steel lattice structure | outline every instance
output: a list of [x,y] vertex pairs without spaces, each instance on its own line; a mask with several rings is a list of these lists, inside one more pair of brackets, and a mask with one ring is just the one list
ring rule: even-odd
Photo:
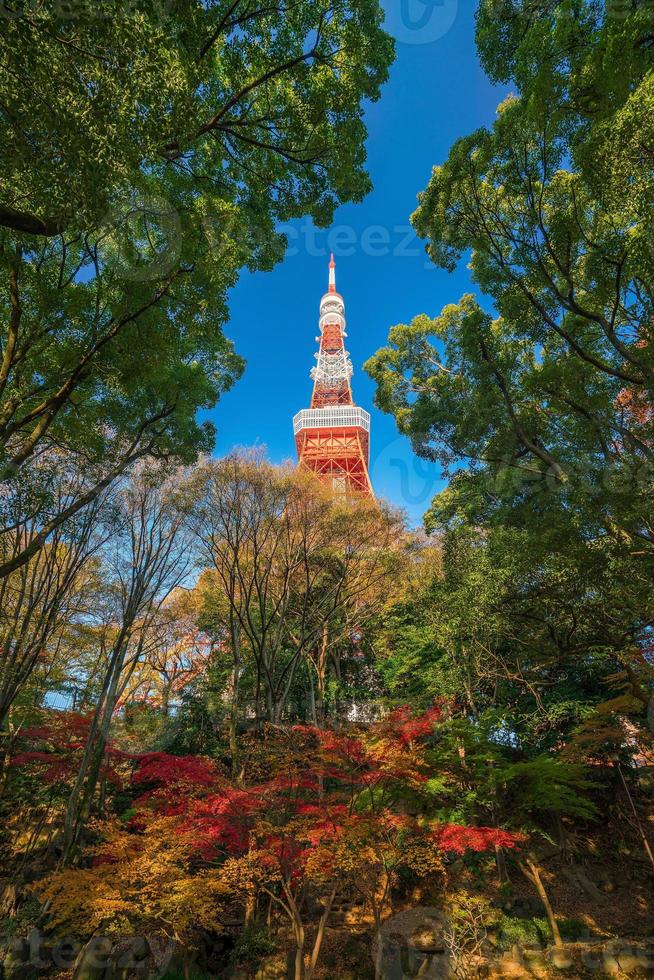
[[299,463],[310,468],[331,485],[335,491],[348,495],[374,496],[368,470],[369,456],[370,415],[354,404],[350,381],[354,369],[344,345],[345,331],[344,300],[336,291],[335,264],[333,254],[329,266],[329,287],[320,304],[320,326],[319,349],[316,355],[317,365],[310,371],[314,384],[310,409],[305,409],[296,414],[293,421]]

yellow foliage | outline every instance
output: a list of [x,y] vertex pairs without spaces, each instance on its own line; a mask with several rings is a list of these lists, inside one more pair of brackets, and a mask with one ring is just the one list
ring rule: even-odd
[[143,835],[133,835],[114,822],[98,825],[106,842],[99,848],[94,867],[59,872],[33,886],[41,899],[50,902],[53,926],[86,936],[98,930],[116,934],[149,928],[189,944],[198,928],[220,929],[219,915],[234,893],[237,879],[231,867],[193,872],[189,867],[190,842],[179,830],[175,818],[168,817],[152,821]]

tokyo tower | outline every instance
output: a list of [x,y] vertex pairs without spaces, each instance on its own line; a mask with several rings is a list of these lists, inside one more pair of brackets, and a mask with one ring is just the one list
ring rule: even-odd
[[317,365],[310,371],[314,384],[310,408],[299,411],[293,419],[295,439],[299,463],[314,471],[337,492],[347,496],[360,495],[374,497],[368,470],[369,456],[370,414],[354,404],[350,381],[353,369],[348,353],[344,347],[345,329],[344,300],[336,290],[335,263],[333,253],[329,265],[329,287],[320,304],[320,332]]

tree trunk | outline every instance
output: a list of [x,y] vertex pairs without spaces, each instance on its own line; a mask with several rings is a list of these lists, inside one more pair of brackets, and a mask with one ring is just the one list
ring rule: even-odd
[[300,920],[295,920],[293,929],[295,937],[296,943],[295,968],[294,973],[294,980],[305,980],[304,952],[305,934],[303,925]]
[[75,782],[68,801],[64,825],[64,846],[61,864],[65,865],[70,862],[77,844],[82,822],[90,806],[103,756],[110,723],[117,697],[118,680],[123,667],[126,644],[126,631],[123,631],[113,649],[104,683],[93,718]]
[[618,762],[618,771],[634,817],[635,821],[643,846],[645,852],[654,870],[654,855],[644,830],[630,792],[621,767]]
[[374,921],[376,941],[375,974],[375,980],[384,980],[381,972],[383,960],[383,944],[382,925],[381,910],[373,898],[371,903]]
[[62,864],[68,863],[72,857],[77,847],[84,822],[90,814],[100,771],[105,752],[107,737],[108,722],[103,718],[103,722],[97,730],[96,738],[92,741],[90,754],[86,755],[85,763],[80,768],[80,791],[75,797],[71,796],[71,805],[67,814],[65,830],[65,843]]
[[[11,719],[11,708],[6,713],[7,732],[6,736],[2,737],[2,750],[3,754],[2,763],[2,768],[0,774],[0,798],[3,796],[9,777],[11,767],[10,765],[15,745],[20,729],[15,727]],[[4,727],[4,720],[1,726]]]
[[257,901],[256,900],[256,894],[253,892],[247,894],[245,902],[245,910],[244,925],[247,926],[254,921],[256,910]]
[[308,665],[309,687],[309,716],[313,725],[318,728],[318,721],[317,717],[315,693],[314,689],[313,676],[311,672],[311,664]]
[[552,933],[555,946],[560,947],[564,946],[554,913],[540,875],[539,869],[533,861],[526,859],[525,864],[519,863],[519,868],[525,876],[535,887],[544,906],[548,920]]
[[294,980],[305,980],[304,952],[305,940],[305,931],[300,912],[300,906],[295,897],[288,883],[283,880],[282,888],[286,901],[281,901],[277,899],[283,907],[290,919],[296,944],[296,950],[294,962]]
[[161,711],[165,718],[168,719],[170,715],[170,702],[172,691],[172,680],[166,680],[163,686],[162,691]]
[[229,725],[229,740],[232,776],[239,782],[240,756],[237,732],[239,709],[240,663],[240,639],[237,625],[232,615],[230,627],[233,667],[231,686],[231,699]]
[[232,681],[231,701],[228,725],[228,733],[230,753],[232,777],[238,782],[240,778],[239,774],[240,770],[240,754],[238,737],[239,679],[238,681],[239,667],[235,660]]
[[323,626],[321,643],[317,658],[317,671],[318,693],[316,708],[317,719],[320,726],[324,725],[325,719],[325,699],[326,679],[328,656],[329,634],[327,622]]
[[310,961],[309,967],[306,973],[306,980],[313,980],[314,975],[322,944],[327,923],[335,897],[336,891],[336,886],[333,886],[332,890],[328,899],[323,913],[320,919]]
[[503,849],[497,845],[495,845],[495,856],[499,882],[501,884],[506,883],[510,881],[505,855]]
[[232,777],[238,781],[240,769],[240,758],[237,727],[238,723],[236,713],[232,710],[230,714],[229,723],[229,741]]

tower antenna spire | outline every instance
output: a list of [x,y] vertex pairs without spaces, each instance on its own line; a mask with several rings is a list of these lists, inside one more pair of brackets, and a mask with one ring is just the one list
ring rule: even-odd
[[335,276],[336,265],[333,252],[331,255],[329,266],[329,293],[336,293],[336,274]]
[[329,286],[320,303],[320,327],[319,348],[316,357],[317,363],[311,372],[314,384],[310,407],[297,413],[293,420],[296,445],[300,465],[312,470],[337,493],[346,497],[367,496],[374,499],[368,468],[369,458],[370,415],[354,403],[350,381],[354,369],[344,345],[346,322],[344,300],[336,290],[334,254],[329,261]]

